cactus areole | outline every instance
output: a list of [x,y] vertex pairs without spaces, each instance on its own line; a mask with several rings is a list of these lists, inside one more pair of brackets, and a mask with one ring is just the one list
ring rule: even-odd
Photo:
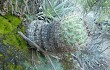
[[40,46],[42,47],[40,48],[42,48],[48,52],[56,53],[60,53],[71,52],[79,48],[80,46],[84,46],[85,43],[87,39],[87,33],[84,26],[83,27],[83,22],[78,15],[72,14],[74,15],[68,15],[63,18],[60,22],[55,22],[51,23],[45,22],[41,20],[35,20],[31,22],[28,26],[27,31],[27,37],[34,42]]

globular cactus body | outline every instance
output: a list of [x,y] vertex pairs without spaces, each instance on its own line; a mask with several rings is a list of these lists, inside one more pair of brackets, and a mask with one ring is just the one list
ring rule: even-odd
[[29,38],[43,48],[47,51],[50,52],[59,53],[66,52],[70,52],[74,50],[79,46],[84,46],[84,44],[86,41],[87,37],[87,33],[83,25],[83,21],[80,18],[80,16],[73,14],[74,15],[69,16],[71,15],[68,15],[62,19],[62,20],[58,22],[48,23],[41,20],[36,20],[31,23],[28,25],[27,34],[28,38]]

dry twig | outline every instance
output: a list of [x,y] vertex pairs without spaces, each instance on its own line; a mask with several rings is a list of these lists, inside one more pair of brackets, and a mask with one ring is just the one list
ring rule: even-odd
[[38,48],[42,53],[43,51],[43,53],[49,60],[54,69],[55,70],[56,70],[56,69],[50,57],[49,56],[49,55],[46,51],[41,48],[35,43],[33,42],[22,33],[23,32],[18,31],[19,35],[28,42],[31,43],[32,46],[33,44],[34,48]]

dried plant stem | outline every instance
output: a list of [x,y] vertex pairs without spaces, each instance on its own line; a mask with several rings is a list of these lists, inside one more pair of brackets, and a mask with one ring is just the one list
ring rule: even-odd
[[18,10],[18,2],[19,1],[15,0],[15,12],[19,11]]
[[49,60],[54,69],[55,70],[56,70],[56,69],[50,57],[49,56],[49,55],[46,51],[41,48],[35,43],[33,42],[22,33],[23,32],[18,31],[18,34],[24,39],[32,45],[35,47],[33,48],[36,48],[40,50],[42,53],[43,51],[43,53]]
[[20,36],[28,42],[34,47],[31,48],[36,48],[43,52],[46,56],[48,53],[41,48],[35,43],[33,42],[28,38],[21,32],[20,31],[18,32]]
[[110,49],[110,46],[106,47],[101,53],[102,53],[107,50]]
[[12,14],[14,14],[14,7],[12,3],[12,0],[8,0],[8,1],[11,6],[12,10]]
[[80,58],[78,58],[73,54],[71,54],[74,60],[75,59],[77,61],[81,68],[81,70],[85,70],[84,69],[83,65],[79,59]]
[[25,11],[29,12],[27,13],[30,14],[28,6],[28,0],[23,0],[25,4]]
[[48,56],[50,55],[46,55],[46,56],[49,60],[51,64],[54,69],[55,70],[57,70],[54,65],[50,57]]

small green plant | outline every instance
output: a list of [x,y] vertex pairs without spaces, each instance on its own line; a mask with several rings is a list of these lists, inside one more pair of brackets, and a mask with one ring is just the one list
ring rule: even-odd
[[53,19],[58,18],[59,18],[70,12],[72,12],[74,9],[74,7],[72,3],[71,4],[71,0],[43,0],[42,6],[43,8],[44,15],[50,18],[55,18]]

